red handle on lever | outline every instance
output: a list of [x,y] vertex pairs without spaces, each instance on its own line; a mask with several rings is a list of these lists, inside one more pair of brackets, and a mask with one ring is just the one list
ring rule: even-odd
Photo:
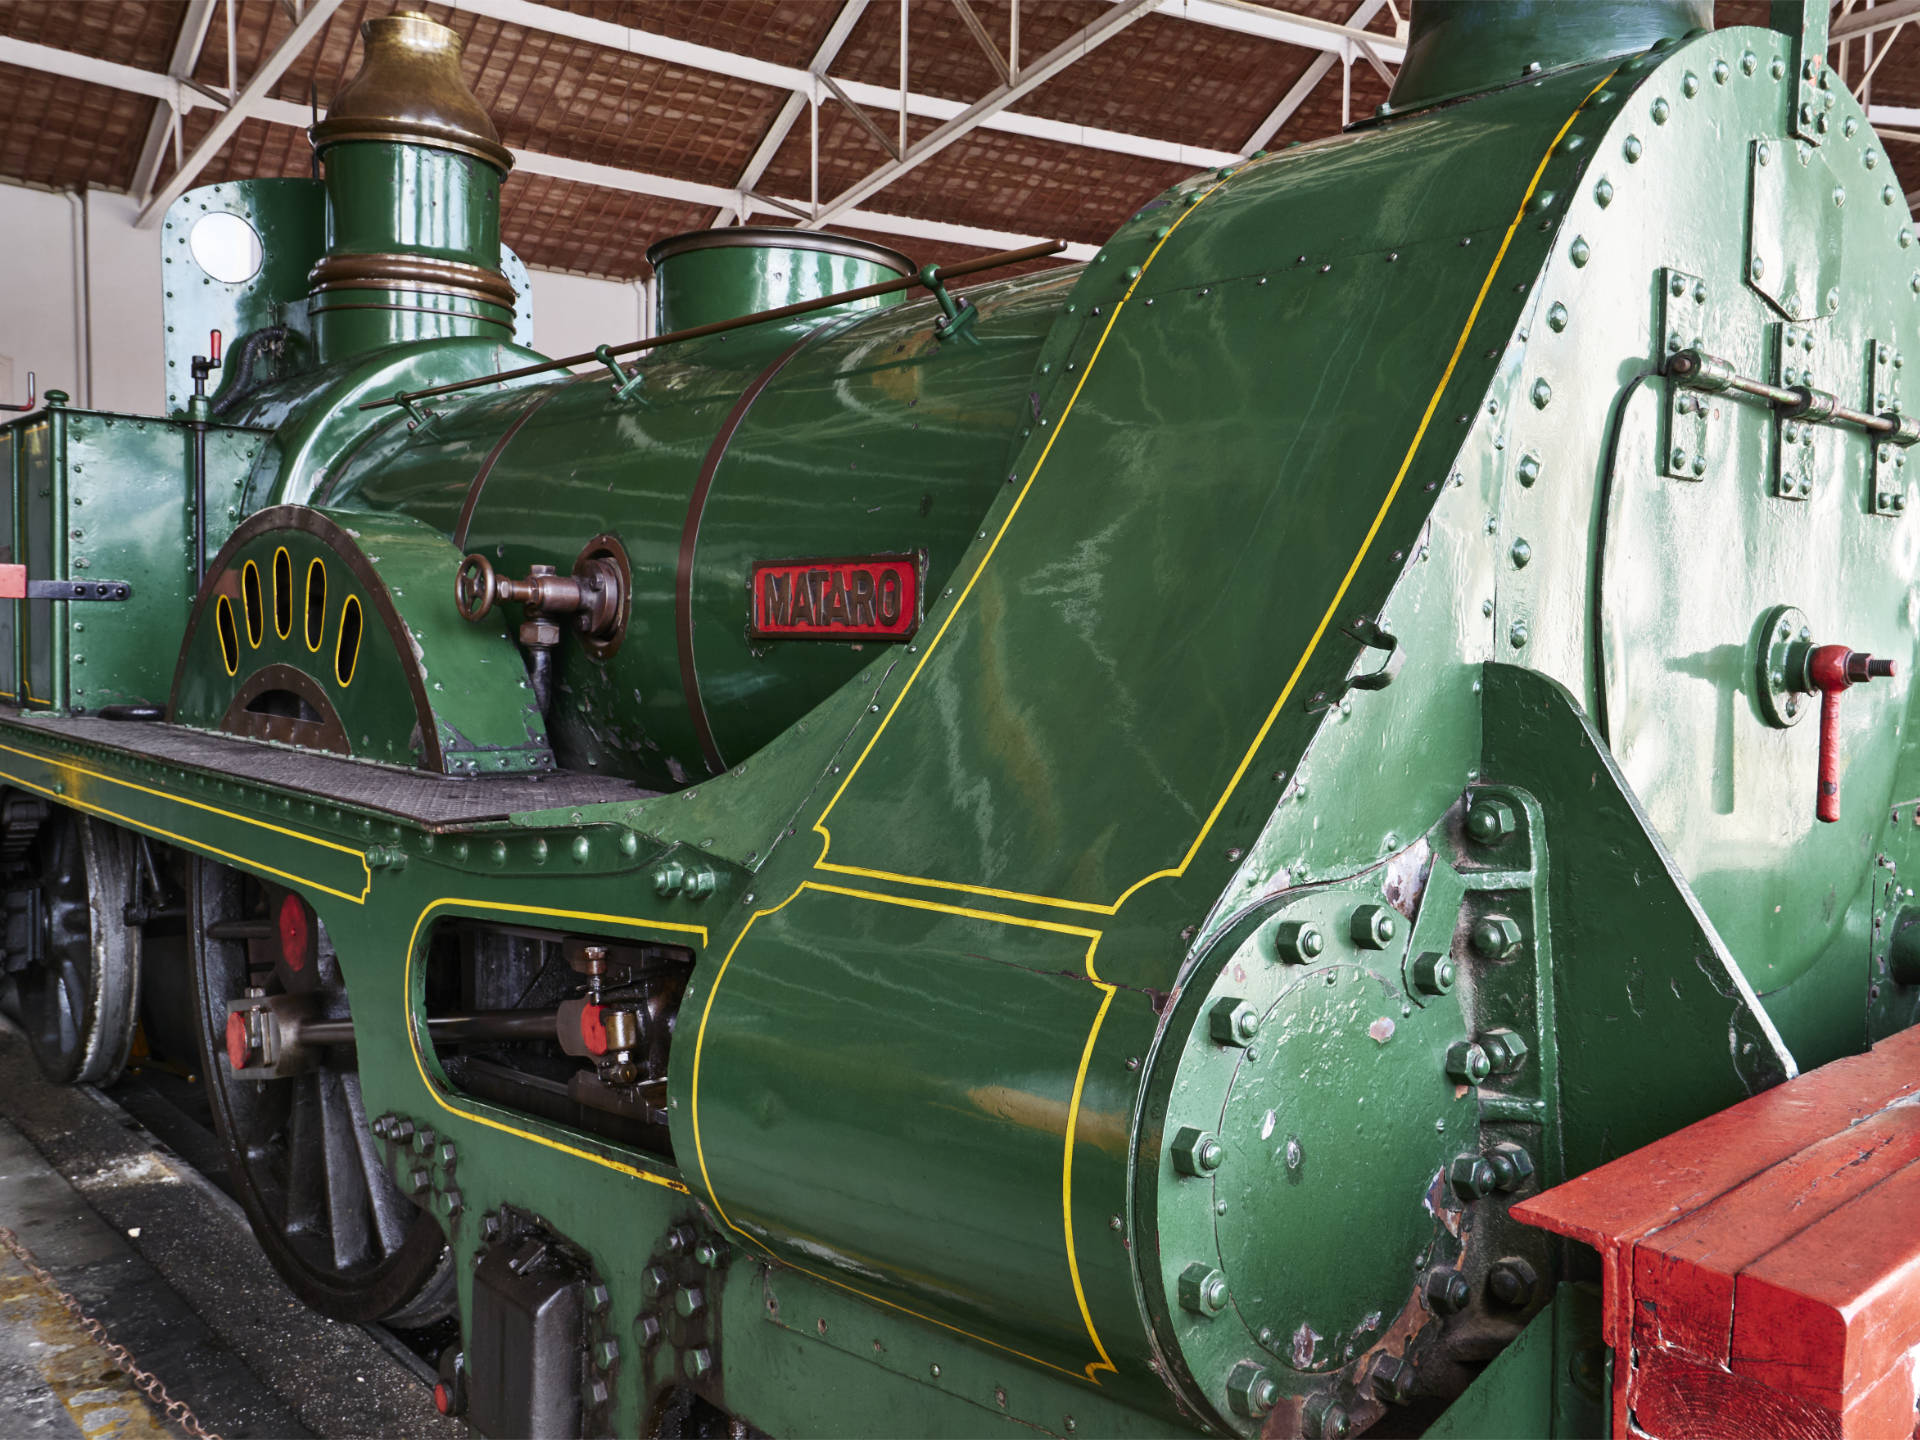
[[222,361],[222,331],[215,329],[210,332],[210,353],[209,358],[213,368],[220,368]]
[[1816,646],[1807,659],[1807,678],[1822,695],[1816,811],[1819,821],[1832,824],[1840,819],[1839,776],[1839,720],[1841,695],[1848,687],[1877,678],[1892,678],[1895,674],[1895,661],[1848,649],[1845,645]]

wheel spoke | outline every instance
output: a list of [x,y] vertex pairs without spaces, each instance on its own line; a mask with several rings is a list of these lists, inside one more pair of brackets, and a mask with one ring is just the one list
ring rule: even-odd
[[416,1213],[393,1183],[378,1155],[366,1116],[358,1074],[344,1071],[339,1078],[353,1119],[353,1134],[383,1255],[391,1255],[400,1249]]
[[324,1221],[326,1199],[324,1133],[317,1074],[306,1074],[280,1083],[290,1085],[292,1098],[284,1134],[284,1156],[286,1168],[283,1231],[289,1236],[313,1235]]
[[338,1073],[322,1070],[317,1075],[323,1131],[326,1189],[334,1265],[344,1271],[371,1259],[373,1239],[367,1182],[353,1133],[353,1116]]

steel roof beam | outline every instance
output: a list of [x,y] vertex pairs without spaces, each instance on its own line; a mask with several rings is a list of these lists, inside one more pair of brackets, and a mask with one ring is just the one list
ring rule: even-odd
[[341,4],[343,0],[310,0],[297,22],[278,47],[264,59],[234,99],[164,185],[155,192],[138,214],[135,225],[142,228],[152,225],[178,196],[191,186],[203,168],[222,150],[246,118],[255,112],[271,88],[303,52]]
[[1920,18],[1920,0],[1885,0],[1871,8],[1855,10],[1833,20],[1829,32],[1829,44],[1835,44],[1866,35]]
[[[753,191],[809,104],[818,102],[812,93],[790,92],[775,120],[741,174],[736,188],[744,193]],[[810,74],[820,75],[832,64],[869,5],[870,0],[846,0],[834,22],[813,55],[809,68]]]
[[[451,0],[455,8],[513,25],[775,89],[784,89],[805,100],[814,96],[816,80],[812,70],[781,65],[524,0]],[[1204,168],[1234,162],[1238,154],[1016,113],[1000,108],[978,123],[984,128],[1039,139]],[[851,101],[879,113],[899,106],[899,89],[841,78],[837,83]],[[911,92],[905,98],[909,115],[947,123],[969,110],[966,104]],[[1382,54],[1397,59],[1400,51],[1383,37],[1371,36]]]
[[850,209],[965,136],[1024,95],[1031,92],[1150,11],[1157,0],[1121,0],[1113,8],[1054,48],[1024,71],[1018,81],[997,88],[908,149],[907,154],[874,171],[820,208],[806,228],[817,228],[836,215]]
[[[1327,51],[1315,58],[1275,108],[1261,123],[1242,146],[1242,150],[1248,152],[1266,147],[1273,137],[1292,117],[1325,76],[1342,57],[1337,52]],[[1348,20],[1349,29],[1363,27],[1387,4],[1387,0],[1364,0]]]
[[[1363,31],[1364,20],[1357,14],[1344,25],[1277,10],[1243,0],[1160,0],[1156,11],[1163,16],[1206,25],[1242,34],[1344,56],[1347,45],[1358,41],[1370,47],[1382,63],[1397,65],[1404,60],[1405,44],[1392,36]],[[1898,3],[1920,4],[1920,0],[1894,0]]]
[[[157,101],[130,187],[131,194],[142,199],[151,193],[166,152],[167,142],[182,113],[176,97]],[[168,64],[168,76],[179,83],[189,80],[197,66],[219,0],[189,0]]]

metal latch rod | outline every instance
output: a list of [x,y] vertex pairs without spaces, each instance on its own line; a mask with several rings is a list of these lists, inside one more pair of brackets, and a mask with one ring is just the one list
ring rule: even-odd
[[0,599],[25,599],[116,602],[130,600],[132,592],[131,583],[115,580],[29,580],[24,564],[0,564]]
[[1682,349],[1667,359],[1664,373],[1683,387],[1713,393],[1737,392],[1762,399],[1788,417],[1850,425],[1906,448],[1920,441],[1920,417],[1890,413],[1878,416],[1841,406],[1834,394],[1809,387],[1784,387],[1737,374],[1731,361],[1696,349]]

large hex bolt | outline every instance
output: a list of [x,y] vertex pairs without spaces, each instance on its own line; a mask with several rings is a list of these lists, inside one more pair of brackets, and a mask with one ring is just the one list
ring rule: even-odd
[[1226,996],[1214,1002],[1210,1011],[1209,1028],[1212,1038],[1221,1045],[1243,1047],[1249,1044],[1258,1033],[1262,1023],[1260,1014],[1250,1003],[1240,997]]
[[1468,836],[1479,844],[1492,845],[1514,834],[1517,828],[1517,818],[1513,807],[1503,799],[1488,794],[1475,798],[1468,810],[1465,821],[1465,829]]
[[1364,948],[1377,950],[1384,949],[1390,944],[1397,932],[1397,915],[1389,906],[1369,904],[1358,907],[1350,919],[1350,934],[1354,943]]
[[1430,1308],[1438,1315],[1449,1316],[1465,1308],[1471,1298],[1471,1289],[1465,1277],[1458,1270],[1439,1268],[1429,1272],[1421,1290]]
[[1254,1361],[1241,1361],[1231,1370],[1227,1383],[1227,1392],[1230,1406],[1238,1415],[1256,1419],[1262,1417],[1271,1409],[1278,1398],[1278,1386],[1266,1369]]
[[1277,926],[1274,933],[1276,954],[1281,961],[1291,964],[1307,964],[1324,952],[1324,937],[1312,923],[1304,921],[1286,921]]
[[1494,1147],[1485,1158],[1493,1174],[1496,1187],[1503,1192],[1512,1192],[1520,1188],[1533,1175],[1535,1167],[1530,1153],[1519,1144],[1503,1143]]
[[704,1378],[713,1370],[713,1356],[710,1349],[703,1347],[697,1347],[686,1352],[682,1358],[682,1374],[689,1380],[699,1380]]
[[1392,1405],[1405,1404],[1411,1396],[1417,1377],[1415,1367],[1402,1358],[1382,1353],[1376,1358],[1368,1377],[1374,1396],[1384,1403]]
[[662,1266],[655,1265],[647,1268],[641,1276],[643,1296],[650,1302],[660,1300],[666,1293],[671,1283],[669,1272]]
[[1513,1030],[1503,1027],[1489,1030],[1481,1034],[1479,1042],[1487,1055],[1492,1072],[1496,1074],[1511,1074],[1520,1069],[1528,1053],[1528,1048],[1524,1040]]
[[1193,1262],[1183,1270],[1178,1281],[1178,1293],[1182,1306],[1188,1311],[1207,1318],[1213,1318],[1225,1308],[1229,1293],[1226,1277],[1220,1270],[1210,1267],[1203,1262]]
[[674,1295],[674,1307],[677,1313],[682,1319],[691,1320],[698,1316],[705,1307],[705,1297],[702,1289],[697,1286],[681,1286]]
[[1532,1303],[1538,1282],[1537,1273],[1527,1261],[1521,1258],[1509,1257],[1497,1261],[1488,1272],[1487,1289],[1490,1296],[1496,1303],[1509,1308],[1524,1308]]
[[1224,1159],[1224,1147],[1215,1134],[1192,1127],[1184,1127],[1176,1133],[1172,1147],[1172,1157],[1176,1170],[1185,1175],[1196,1176],[1210,1173],[1218,1168]]
[[1457,980],[1457,970],[1450,956],[1441,952],[1429,951],[1423,953],[1411,963],[1410,976],[1415,991],[1423,996],[1436,997],[1450,992]]
[[1333,1394],[1322,1392],[1309,1397],[1303,1405],[1301,1414],[1302,1432],[1307,1440],[1346,1440],[1351,1433],[1351,1417]]
[[1477,1154],[1463,1154],[1452,1161],[1448,1169],[1448,1178],[1452,1189],[1459,1198],[1469,1202],[1480,1199],[1494,1190],[1497,1184],[1495,1170],[1487,1159]]
[[1490,914],[1477,921],[1470,931],[1469,940],[1474,952],[1489,961],[1500,961],[1512,957],[1520,949],[1523,937],[1519,925],[1510,917],[1499,914]]
[[1446,1055],[1446,1074],[1458,1084],[1477,1084],[1487,1078],[1491,1071],[1491,1066],[1488,1056],[1481,1046],[1471,1041],[1463,1040],[1450,1045]]

